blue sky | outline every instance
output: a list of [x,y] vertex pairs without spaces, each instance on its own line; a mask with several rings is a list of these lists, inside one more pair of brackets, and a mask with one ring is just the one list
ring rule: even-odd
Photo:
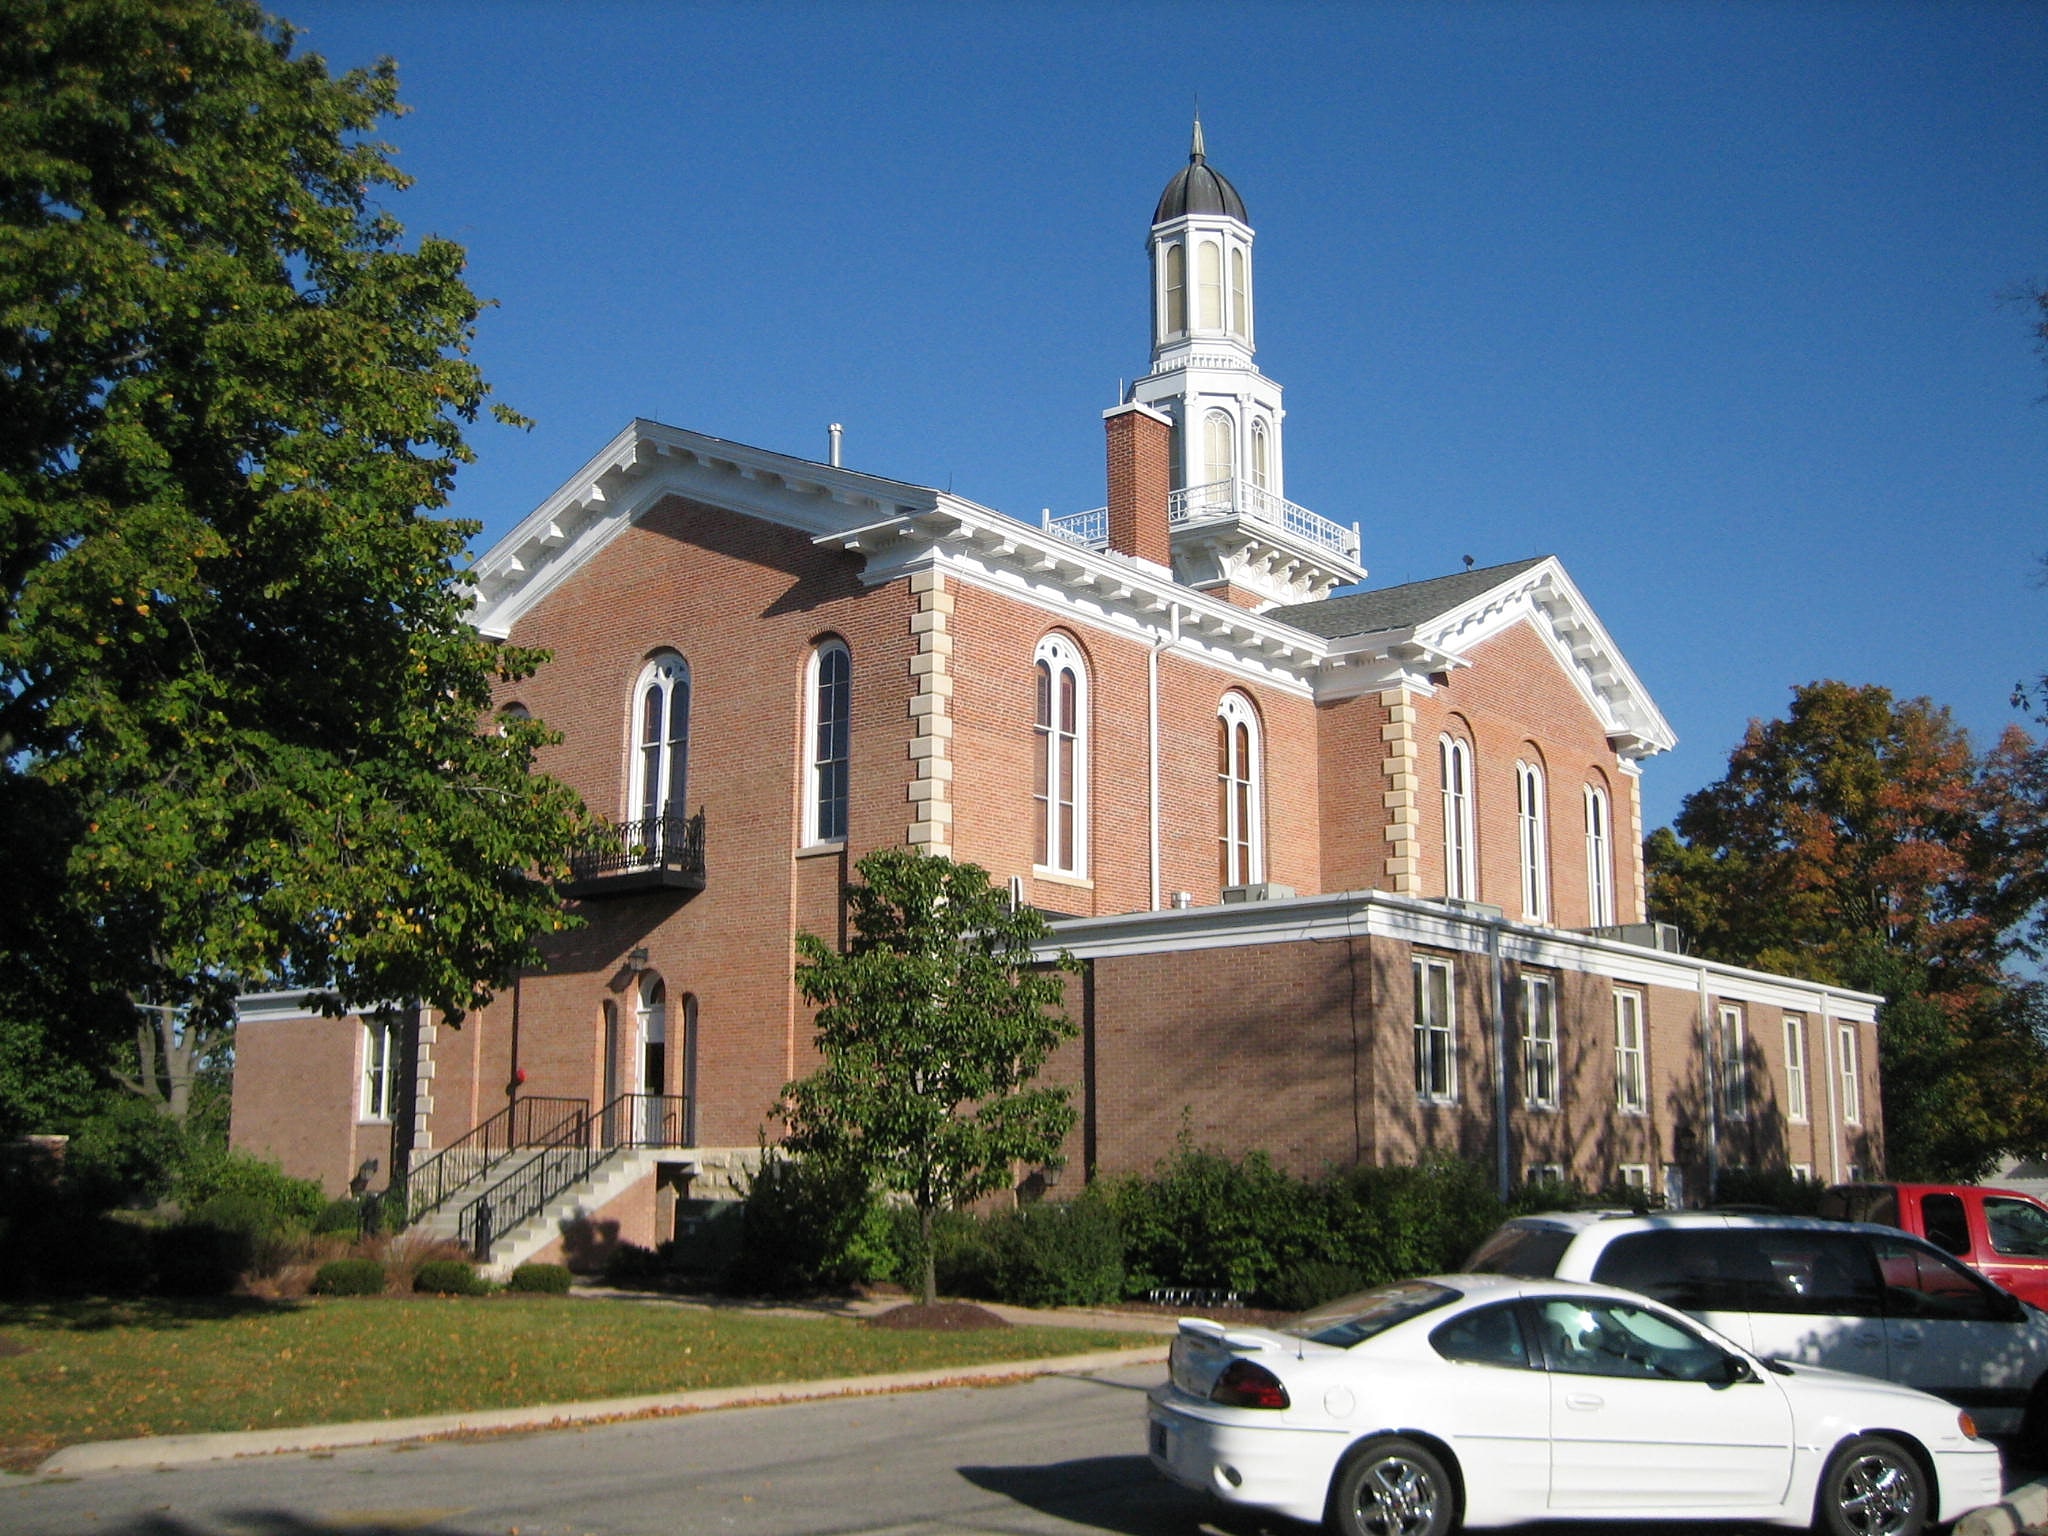
[[1211,161],[1241,189],[1258,236],[1259,364],[1287,389],[1287,493],[1328,518],[1361,524],[1372,586],[1545,553],[1559,554],[1682,738],[1644,777],[1647,826],[1720,772],[1748,717],[1782,714],[1795,683],[1828,676],[1934,697],[1985,742],[2010,721],[2013,681],[2048,670],[2048,377],[2014,293],[2048,286],[2048,4],[1989,4],[663,4],[312,0],[279,6],[336,69],[392,55],[412,112],[386,133],[419,185],[391,204],[409,228],[466,244],[474,288],[492,298],[476,354],[503,399],[536,420],[531,432],[481,426],[451,511],[502,533],[636,415],[815,459],[842,421],[849,467],[955,491],[1018,516],[1103,502],[1102,411],[1147,363],[1145,234],[1156,195],[1182,163],[1198,97]]

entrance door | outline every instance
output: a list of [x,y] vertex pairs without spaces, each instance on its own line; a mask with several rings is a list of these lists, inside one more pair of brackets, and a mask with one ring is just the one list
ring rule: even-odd
[[636,1091],[639,1095],[640,1114],[635,1139],[642,1145],[662,1145],[663,1100],[666,1078],[665,987],[659,979],[649,977],[642,984]]

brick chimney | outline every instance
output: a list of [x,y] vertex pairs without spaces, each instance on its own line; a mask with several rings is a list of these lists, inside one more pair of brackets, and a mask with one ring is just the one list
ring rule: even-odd
[[1105,412],[1108,496],[1108,544],[1111,549],[1171,570],[1172,558],[1168,522],[1172,425],[1170,417],[1135,401]]

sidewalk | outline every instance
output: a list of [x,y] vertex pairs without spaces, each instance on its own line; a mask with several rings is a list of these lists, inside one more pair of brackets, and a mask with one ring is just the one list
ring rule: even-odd
[[[729,1387],[582,1402],[280,1429],[89,1442],[60,1449],[41,1463],[33,1476],[74,1475],[164,1467],[238,1457],[325,1450],[474,1434],[546,1430],[574,1425],[847,1396],[872,1395],[1063,1374],[1082,1374],[1129,1365],[1163,1365],[1168,1350],[1163,1339],[1159,1345],[1050,1358],[859,1377]],[[870,1317],[903,1303],[900,1298],[858,1298],[811,1304],[765,1303],[579,1288],[579,1297],[649,1305],[766,1311],[784,1315]],[[1177,1325],[1171,1316],[1079,1308],[1038,1310],[990,1303],[980,1305],[1010,1322],[1170,1335]]]

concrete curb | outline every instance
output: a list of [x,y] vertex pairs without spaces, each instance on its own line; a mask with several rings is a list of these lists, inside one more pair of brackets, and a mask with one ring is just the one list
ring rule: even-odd
[[240,1457],[344,1448],[454,1436],[463,1433],[545,1429],[607,1421],[848,1396],[869,1395],[1063,1374],[1082,1374],[1129,1365],[1164,1363],[1168,1350],[1162,1345],[1058,1357],[809,1382],[774,1383],[574,1403],[272,1430],[156,1437],[80,1444],[58,1450],[37,1468],[36,1475],[75,1475],[169,1466]]
[[2002,1503],[1971,1512],[1956,1521],[1951,1536],[2010,1536],[2048,1523],[2048,1483],[2034,1482],[2013,1489]]

